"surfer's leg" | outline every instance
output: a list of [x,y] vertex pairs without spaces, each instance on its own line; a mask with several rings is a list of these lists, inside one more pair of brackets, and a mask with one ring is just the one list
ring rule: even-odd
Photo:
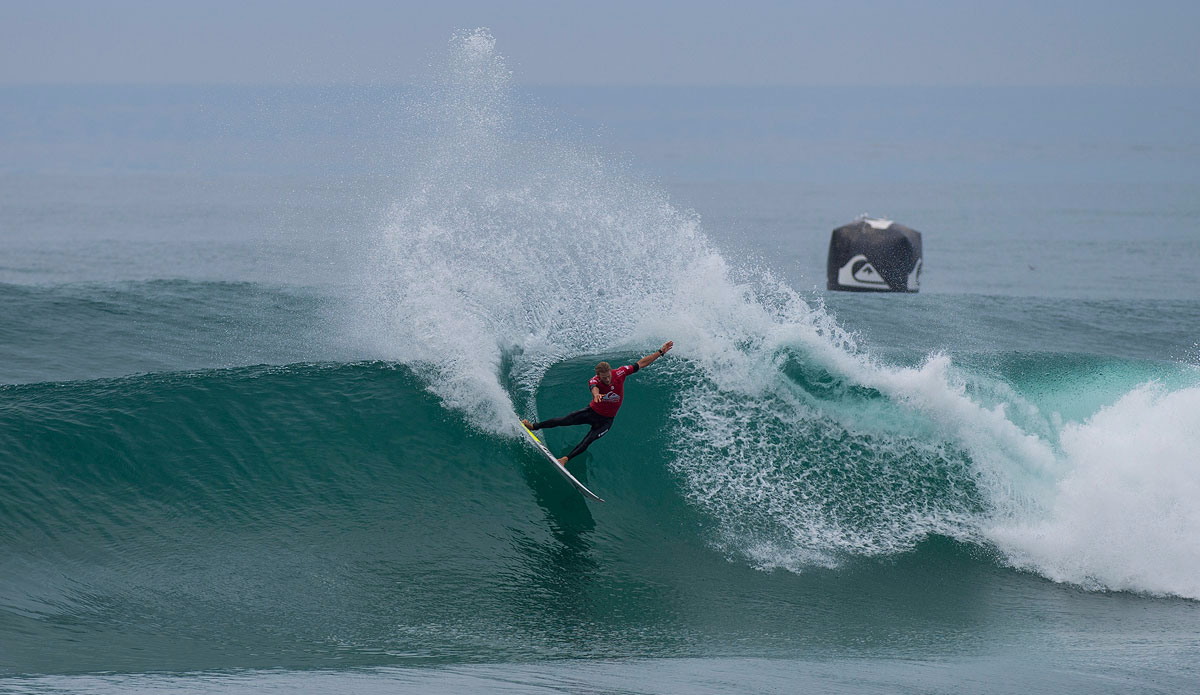
[[566,457],[568,460],[577,456],[582,453],[595,441],[606,434],[613,422],[613,418],[601,418],[602,421],[594,423],[589,431],[582,440]]
[[590,407],[586,407],[581,410],[573,412],[561,417],[539,422],[533,424],[533,430],[581,424],[592,424],[592,419],[590,416],[594,414]]

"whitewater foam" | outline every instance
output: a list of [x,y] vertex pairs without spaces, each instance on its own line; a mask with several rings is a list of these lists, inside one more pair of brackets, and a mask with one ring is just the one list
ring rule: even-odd
[[993,526],[986,532],[1015,565],[1036,571],[1052,579],[1093,587],[1177,595],[1200,600],[1200,505],[1200,456],[1200,386],[1169,392],[1155,384],[1146,384],[1128,393],[1084,422],[1064,425],[1059,441],[1067,470],[1055,485],[1055,496],[1041,517]]

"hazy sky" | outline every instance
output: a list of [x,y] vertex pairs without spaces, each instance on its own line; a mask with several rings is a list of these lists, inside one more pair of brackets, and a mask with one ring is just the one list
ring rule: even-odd
[[0,85],[51,83],[254,83],[405,82],[419,73],[455,30],[490,27],[519,84],[878,85],[1138,85],[1200,87],[1200,1],[1105,1],[846,0],[839,2],[415,2],[341,2],[113,0],[104,1],[0,0]]

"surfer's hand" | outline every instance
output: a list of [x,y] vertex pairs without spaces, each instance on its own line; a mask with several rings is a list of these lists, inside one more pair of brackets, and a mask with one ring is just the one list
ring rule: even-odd
[[673,341],[668,341],[664,343],[660,351],[664,354],[673,348]]
[[597,392],[593,392],[593,402],[599,403],[602,400],[602,396]]

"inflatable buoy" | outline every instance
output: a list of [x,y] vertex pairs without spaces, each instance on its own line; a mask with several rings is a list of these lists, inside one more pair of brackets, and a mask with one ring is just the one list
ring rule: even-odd
[[919,277],[922,264],[922,241],[920,232],[890,220],[864,217],[832,231],[827,266],[827,290],[871,292],[917,292],[919,288]]

